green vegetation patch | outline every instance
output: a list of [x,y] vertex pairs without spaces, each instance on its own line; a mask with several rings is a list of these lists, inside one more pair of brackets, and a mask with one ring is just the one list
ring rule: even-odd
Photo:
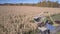
[[53,20],[60,20],[60,13],[58,14],[56,14],[52,15]]
[[57,32],[57,34],[60,34],[60,32]]

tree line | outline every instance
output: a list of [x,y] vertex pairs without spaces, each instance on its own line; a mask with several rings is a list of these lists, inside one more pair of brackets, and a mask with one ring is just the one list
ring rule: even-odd
[[43,2],[39,2],[35,4],[24,3],[20,3],[16,4],[8,3],[0,4],[1,5],[10,5],[15,6],[13,5],[17,6],[21,6],[19,5],[26,6],[33,6],[44,7],[60,7],[60,3],[59,5],[58,1],[54,2],[49,1],[45,2],[47,1],[41,1]]
[[44,7],[59,7],[60,3],[59,5],[58,1],[54,2],[48,1],[46,2],[45,1],[37,3],[37,6]]

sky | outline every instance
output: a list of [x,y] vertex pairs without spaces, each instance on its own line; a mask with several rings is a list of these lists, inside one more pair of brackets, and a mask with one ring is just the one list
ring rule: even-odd
[[[0,4],[3,3],[1,4],[6,3],[37,3],[41,1],[42,0],[0,0]],[[49,0],[54,2],[57,1],[60,3],[60,0]]]

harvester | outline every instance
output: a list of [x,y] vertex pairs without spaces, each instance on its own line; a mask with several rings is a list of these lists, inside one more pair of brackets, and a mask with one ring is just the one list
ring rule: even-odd
[[[60,25],[56,23],[51,16],[52,15],[48,12],[43,12],[38,15],[39,16],[34,17],[35,22],[39,24],[38,26],[38,29],[42,30],[43,31],[48,30],[48,29],[53,33],[52,31],[54,31],[55,34],[56,32],[56,30],[55,30],[57,26],[58,26]],[[51,21],[50,24],[52,21],[53,24],[49,26],[48,24],[47,27],[42,27],[44,26],[40,27],[39,26],[41,26],[41,25],[46,23],[46,20],[50,20]],[[48,19],[47,17],[48,15]]]

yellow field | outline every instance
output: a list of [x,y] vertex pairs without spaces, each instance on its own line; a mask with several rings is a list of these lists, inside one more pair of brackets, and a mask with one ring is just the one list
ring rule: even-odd
[[[32,23],[29,20],[32,20],[32,18],[30,17],[35,16],[41,13],[41,12],[45,12],[48,11],[49,13],[51,13],[51,14],[57,14],[60,13],[60,8],[32,7],[32,6],[0,6],[0,34],[23,34],[24,32],[26,32],[26,31],[32,31],[32,30],[35,30],[37,26],[37,24],[34,23]],[[23,33],[22,33],[23,32]]]
[[[0,6],[0,14],[4,15],[3,14],[26,14],[26,15],[37,15],[40,14],[41,12],[46,12],[46,11],[50,12],[51,14],[60,13],[60,8],[32,7],[32,6]],[[2,13],[4,13],[2,14]]]

